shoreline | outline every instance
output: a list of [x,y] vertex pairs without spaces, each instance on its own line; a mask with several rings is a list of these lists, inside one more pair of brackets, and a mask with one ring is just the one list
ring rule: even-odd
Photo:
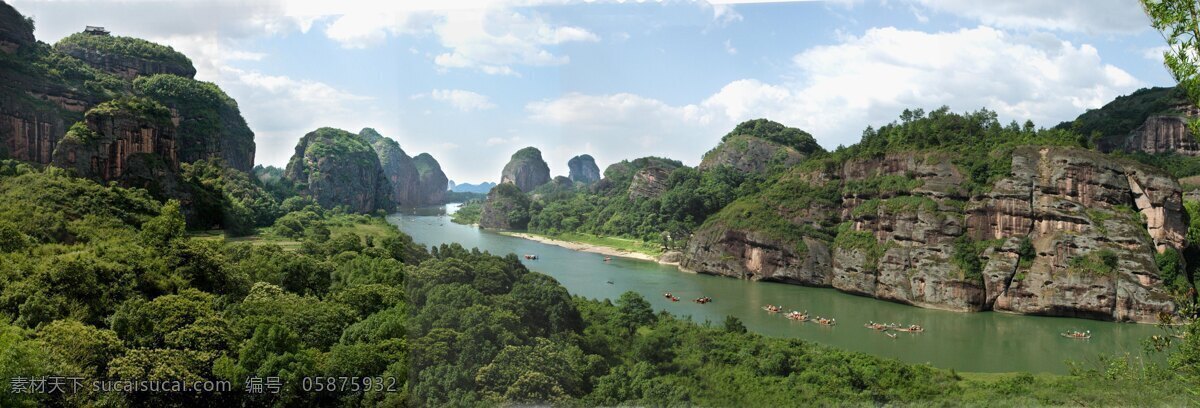
[[[522,232],[502,231],[493,231],[500,234],[578,251],[655,262],[663,265],[674,266],[678,272],[693,274],[700,273],[682,267],[679,262],[668,262],[660,261],[658,257],[643,253],[624,250],[602,245],[582,243],[551,238]],[[1121,324],[1154,325],[1158,322],[1150,321],[1126,321],[1087,319],[1069,316],[1052,316],[992,310],[964,310],[939,306],[932,304],[915,303],[883,299],[842,291],[830,286],[810,286],[795,284],[801,286],[825,289],[852,296],[868,298],[880,301],[894,303],[920,309],[937,310],[955,313],[981,313],[990,312],[1015,316],[1039,316],[1043,317],[1077,319]],[[776,283],[794,285],[785,282],[772,282]],[[737,279],[728,276],[723,277]]]
[[644,253],[624,250],[612,247],[600,245],[561,240],[527,233],[519,232],[497,231],[497,233],[504,235],[528,240],[550,245],[553,245],[577,251],[593,253],[609,256],[614,256],[654,262],[658,262],[658,257]]

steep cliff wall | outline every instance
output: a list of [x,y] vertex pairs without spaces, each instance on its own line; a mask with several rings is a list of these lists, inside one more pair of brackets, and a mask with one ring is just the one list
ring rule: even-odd
[[569,172],[569,180],[589,184],[597,182],[602,178],[598,167],[593,157],[587,154],[572,157],[568,162]]
[[408,206],[416,206],[421,205],[425,202],[422,198],[419,172],[411,157],[407,155],[396,140],[384,137],[372,128],[363,128],[358,135],[371,144],[377,155],[384,172],[389,181],[392,193],[391,198],[397,205]]
[[357,135],[343,130],[331,128],[321,128],[305,135],[299,142],[283,176],[292,181],[300,192],[313,198],[324,207],[344,205],[354,212],[367,213],[377,210],[391,210],[394,206],[391,197],[393,193],[375,152],[369,144]]
[[965,311],[989,310],[1127,321],[1152,321],[1174,307],[1161,287],[1154,258],[1156,250],[1181,246],[1185,232],[1180,189],[1176,182],[1156,169],[1086,150],[1058,148],[1017,148],[1012,154],[1010,176],[997,180],[986,193],[972,194],[962,187],[968,179],[946,153],[896,153],[844,162],[835,172],[795,168],[764,193],[739,199],[706,222],[689,242],[683,267],[704,273],[832,287],[846,292],[920,306]]
[[514,153],[501,172],[501,184],[508,183],[514,184],[524,192],[528,192],[550,181],[549,169],[539,150],[533,147],[526,147]]
[[57,51],[83,61],[91,65],[129,80],[141,75],[170,74],[188,78],[194,78],[196,71],[190,60],[170,47],[135,38],[117,36],[76,33],[60,40],[54,46]]
[[157,156],[169,169],[177,169],[179,164],[176,143],[176,130],[170,118],[170,112],[164,107],[151,100],[136,98],[123,98],[98,105],[86,113],[84,122],[73,125],[61,142],[56,147],[53,154],[53,165],[74,169],[80,176],[104,180],[118,180],[131,169],[129,157],[143,154]]
[[152,98],[171,109],[174,121],[178,127],[179,161],[186,163],[213,158],[221,158],[229,167],[249,173],[254,167],[255,143],[253,133],[240,113],[237,103],[214,84],[168,74],[158,74],[137,78],[133,83],[135,93]]
[[448,189],[448,178],[442,170],[439,163],[429,153],[421,153],[413,159],[414,164],[418,171],[419,175],[419,200],[422,205],[426,205],[441,204]]

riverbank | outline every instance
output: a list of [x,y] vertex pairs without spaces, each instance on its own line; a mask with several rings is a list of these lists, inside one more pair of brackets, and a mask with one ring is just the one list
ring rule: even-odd
[[[618,247],[611,244],[607,245],[594,241],[605,240],[616,240],[616,238],[607,238],[595,237],[591,240],[585,241],[586,237],[581,234],[572,234],[567,241],[562,236],[552,237],[546,235],[524,232],[497,232],[503,235],[519,238],[578,251],[593,253],[609,256],[616,256],[654,262],[658,262],[659,253],[628,246]],[[632,240],[628,240],[630,245],[636,245]]]

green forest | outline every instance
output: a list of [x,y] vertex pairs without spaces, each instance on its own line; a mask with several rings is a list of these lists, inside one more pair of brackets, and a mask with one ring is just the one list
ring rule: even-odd
[[[562,405],[751,405],[755,406],[911,404],[1008,406],[1078,404],[1186,405],[1196,403],[1195,387],[1200,384],[1200,355],[1195,333],[1171,353],[1168,366],[1140,366],[1120,356],[1075,368],[1072,376],[966,374],[833,349],[798,340],[773,338],[749,333],[735,317],[721,322],[698,322],[653,311],[646,300],[630,292],[613,301],[573,297],[551,277],[528,271],[514,254],[489,254],[455,245],[423,248],[378,216],[348,214],[315,206],[308,200],[290,197],[265,234],[295,240],[298,245],[208,237],[188,232],[178,202],[159,203],[140,190],[106,186],[57,171],[4,160],[0,168],[0,220],[0,345],[0,375],[6,378],[54,375],[93,381],[180,380],[229,381],[230,391],[209,393],[97,392],[34,394],[0,392],[1,406],[489,406],[510,403],[550,403]],[[388,386],[315,392],[311,378],[370,377]],[[247,392],[248,378],[279,378],[278,392]]]
[[[426,248],[389,221],[391,205],[355,212],[343,203],[321,206],[330,191],[379,199],[393,190],[356,191],[357,174],[386,184],[375,148],[359,135],[327,127],[309,134],[326,142],[299,146],[288,170],[255,164],[254,134],[231,97],[213,83],[197,81],[191,59],[169,47],[130,37],[77,33],[52,46],[33,39],[34,22],[0,2],[0,113],[15,126],[60,131],[54,144],[95,148],[66,157],[13,159],[26,141],[14,136],[0,145],[0,381],[0,407],[260,407],[695,406],[1200,406],[1200,331],[1195,290],[1200,273],[1200,202],[1178,190],[1200,187],[1200,156],[1122,151],[1123,140],[1151,115],[1181,115],[1180,104],[1200,102],[1197,70],[1174,73],[1181,87],[1140,90],[1050,129],[1001,119],[994,111],[905,110],[891,124],[864,129],[860,143],[826,150],[808,132],[763,118],[738,123],[694,168],[674,159],[651,156],[615,162],[591,185],[562,176],[526,192],[514,184],[502,183],[488,193],[447,193],[441,201],[464,203],[451,217],[458,224],[478,224],[493,204],[511,230],[589,242],[637,242],[629,247],[655,254],[685,250],[699,232],[718,227],[756,233],[779,242],[780,253],[808,254],[808,241],[860,255],[874,269],[890,247],[854,223],[896,213],[960,221],[943,252],[961,286],[984,285],[986,256],[1012,249],[1009,283],[1021,283],[1040,252],[1031,236],[975,237],[964,231],[972,200],[989,195],[1012,171],[1020,149],[1062,149],[1130,172],[1167,173],[1164,189],[1180,194],[1181,245],[1157,248],[1144,213],[1128,205],[1141,196],[1095,208],[1070,208],[1058,214],[1100,231],[1134,224],[1145,258],[1121,259],[1121,242],[1062,260],[1071,276],[1115,275],[1129,263],[1158,275],[1140,275],[1165,290],[1144,296],[1179,308],[1159,315],[1161,332],[1138,345],[1148,356],[1102,355],[1091,361],[1068,361],[1069,375],[963,372],[752,332],[735,316],[701,321],[652,309],[651,302],[631,290],[609,300],[575,296],[551,276],[529,270],[520,256],[446,244]],[[931,197],[912,193],[926,186],[915,174],[869,175],[857,180],[827,180],[852,163],[911,153],[930,165],[945,163],[962,181]],[[135,144],[174,143],[169,154],[138,152],[108,165],[131,173],[127,178],[81,177],[80,170],[127,146]],[[1195,16],[1145,0],[1156,29],[1177,34],[1197,25]],[[422,173],[442,171],[431,155],[422,152],[412,165]],[[94,124],[111,117],[129,119],[123,134]],[[527,147],[512,158],[540,162],[540,151]],[[1175,68],[1195,61],[1183,51],[1166,61]],[[749,172],[736,155],[751,156],[762,167]],[[310,188],[313,179],[343,190]]]

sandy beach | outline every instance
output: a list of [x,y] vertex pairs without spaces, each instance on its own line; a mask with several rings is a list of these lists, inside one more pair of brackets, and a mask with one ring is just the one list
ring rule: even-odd
[[530,234],[513,232],[501,232],[501,234],[566,248],[574,250],[600,254],[610,256],[615,256],[657,262],[657,258],[647,254],[622,250],[610,247],[597,245],[558,240]]

